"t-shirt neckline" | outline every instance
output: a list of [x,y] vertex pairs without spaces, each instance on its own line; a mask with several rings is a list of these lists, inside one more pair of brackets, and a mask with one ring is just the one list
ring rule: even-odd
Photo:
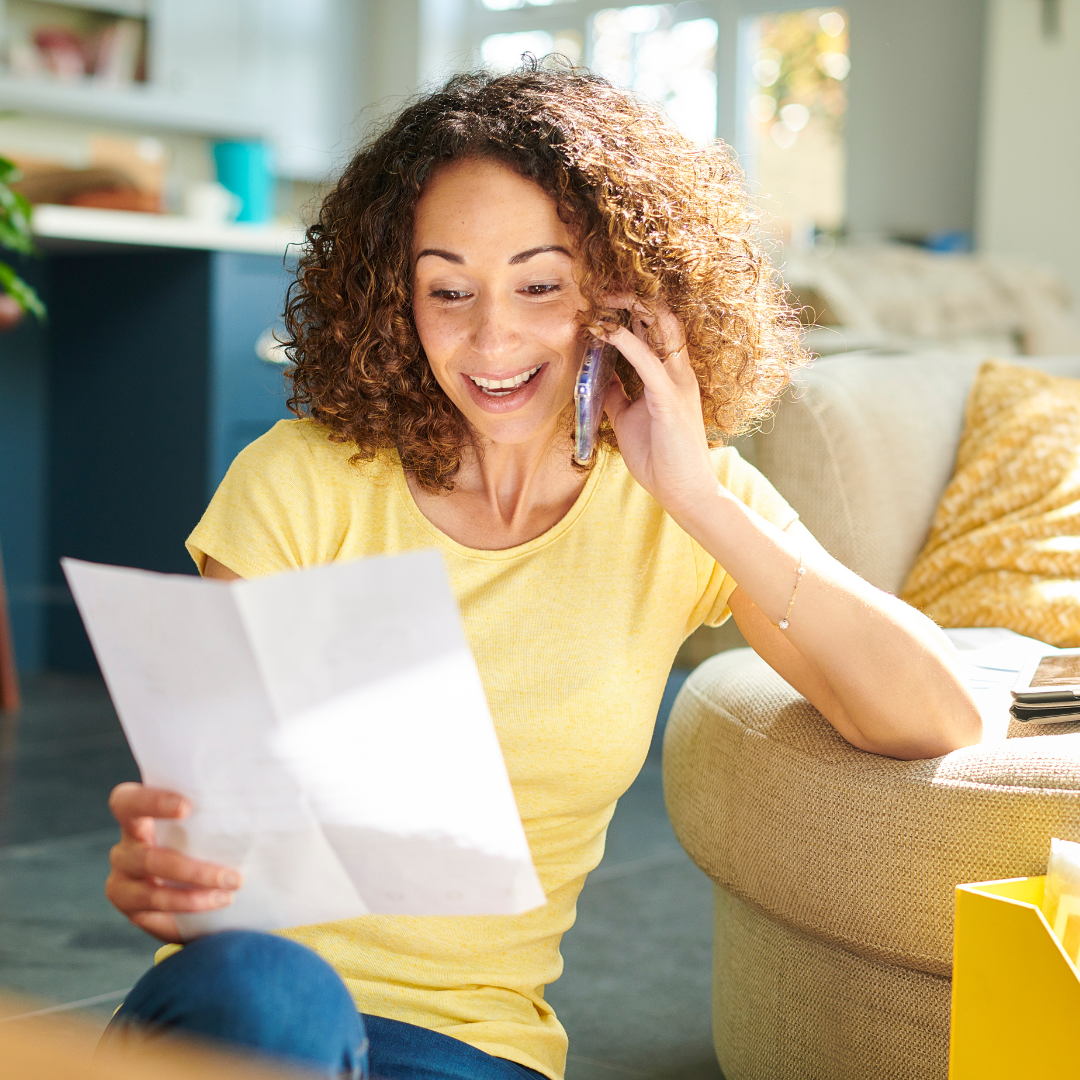
[[440,530],[422,513],[411,492],[399,454],[394,449],[392,471],[395,487],[407,511],[421,529],[430,535],[440,547],[467,558],[496,561],[520,557],[555,542],[568,531],[581,516],[589,503],[608,462],[611,452],[601,448],[584,486],[567,513],[549,529],[526,543],[503,549],[481,549],[469,547],[455,540]]

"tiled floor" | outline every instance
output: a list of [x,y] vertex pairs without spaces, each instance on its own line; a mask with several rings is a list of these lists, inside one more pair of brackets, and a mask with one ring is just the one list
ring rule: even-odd
[[[77,1001],[126,989],[152,961],[154,943],[115,912],[105,899],[102,886],[108,871],[108,852],[117,834],[106,801],[113,784],[139,776],[101,680],[94,678],[52,675],[25,680],[25,705],[17,720],[14,757],[0,764],[0,794],[3,798],[0,856],[0,986],[57,1003]],[[105,1001],[87,1011],[105,1022],[117,1002]]]
[[[108,851],[115,837],[105,799],[114,783],[138,776],[103,687],[96,679],[53,676],[28,681],[14,759],[0,776],[0,791],[6,791],[0,851],[0,986],[61,1004],[98,998],[80,1011],[103,1024],[123,992],[151,962],[155,943],[120,917],[102,894]],[[610,830],[606,858],[590,878],[580,900],[577,923],[564,940],[565,974],[548,992],[571,1037],[567,1080],[606,1080],[632,1076],[660,1080],[722,1080],[710,1043],[711,886],[678,847],[663,807],[658,737],[640,777],[620,803]],[[664,718],[684,673],[673,673],[661,713]]]

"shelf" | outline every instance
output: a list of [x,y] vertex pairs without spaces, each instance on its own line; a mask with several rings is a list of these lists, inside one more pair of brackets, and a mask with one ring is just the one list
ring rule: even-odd
[[0,108],[29,112],[82,117],[144,127],[179,130],[226,138],[263,138],[267,133],[263,125],[216,108],[188,100],[151,84],[138,84],[123,88],[96,85],[91,80],[75,83],[43,78],[22,78],[0,73]]
[[101,13],[133,17],[145,17],[148,13],[148,5],[147,0],[47,0],[47,2],[56,3],[64,7],[75,7]]
[[230,251],[284,256],[287,246],[305,243],[303,228],[274,225],[215,224],[175,215],[161,215],[54,205],[39,205],[33,209],[32,228],[39,245],[46,250],[83,250],[104,245],[141,246]]

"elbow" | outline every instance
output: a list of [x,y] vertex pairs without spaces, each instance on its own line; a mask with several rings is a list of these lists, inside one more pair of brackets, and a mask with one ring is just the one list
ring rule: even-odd
[[968,708],[948,711],[934,717],[928,717],[924,714],[903,727],[894,729],[887,737],[867,741],[874,745],[863,746],[871,752],[901,760],[924,760],[942,757],[957,750],[980,743],[984,737],[982,717],[972,701]]
[[973,709],[971,716],[958,719],[954,718],[945,730],[938,734],[935,740],[925,747],[933,752],[921,754],[921,758],[940,757],[961,749],[981,743],[983,739],[983,720],[977,710]]

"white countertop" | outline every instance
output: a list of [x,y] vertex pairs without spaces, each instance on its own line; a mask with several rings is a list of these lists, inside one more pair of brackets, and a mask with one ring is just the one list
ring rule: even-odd
[[177,215],[152,214],[44,204],[34,207],[31,225],[34,234],[44,248],[76,250],[89,244],[178,248],[284,255],[289,244],[304,244],[304,231],[300,227],[209,222]]

